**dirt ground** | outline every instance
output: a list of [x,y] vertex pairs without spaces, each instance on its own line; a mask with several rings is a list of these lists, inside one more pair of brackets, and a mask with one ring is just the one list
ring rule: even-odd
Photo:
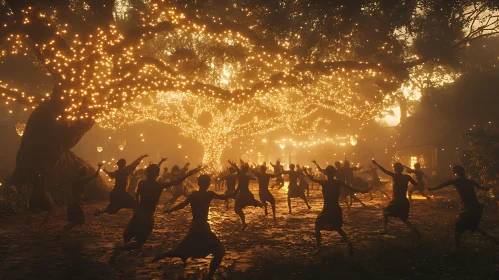
[[[331,279],[338,277],[355,279],[499,279],[499,246],[489,242],[477,234],[467,234],[464,239],[464,250],[458,254],[453,251],[453,240],[454,217],[459,209],[458,201],[452,189],[437,193],[432,203],[417,197],[411,210],[410,219],[419,229],[426,244],[414,243],[411,235],[400,221],[390,220],[389,235],[382,235],[378,233],[382,226],[381,211],[387,199],[379,195],[371,201],[364,197],[367,207],[356,204],[349,212],[343,204],[345,229],[354,244],[355,256],[348,257],[346,247],[337,233],[323,232],[323,252],[317,256],[313,255],[315,242],[313,234],[314,220],[322,208],[322,195],[318,189],[312,190],[310,196],[312,210],[308,210],[303,202],[298,199],[292,201],[294,212],[287,215],[286,188],[271,191],[277,198],[277,224],[273,224],[271,216],[264,216],[261,208],[246,208],[248,227],[245,232],[241,232],[241,224],[232,209],[226,210],[223,201],[213,201],[210,213],[210,224],[225,246],[227,253],[217,274],[217,279]],[[206,275],[210,259],[190,259],[185,270],[180,259],[165,260],[151,265],[151,260],[158,252],[167,250],[179,243],[187,231],[191,217],[189,208],[167,215],[162,215],[163,203],[171,194],[166,194],[162,199],[155,216],[155,230],[142,249],[123,253],[112,267],[107,264],[114,248],[122,242],[122,232],[132,214],[131,210],[124,210],[114,215],[92,216],[94,210],[105,206],[105,202],[86,205],[87,219],[85,226],[76,229],[61,240],[56,240],[57,231],[65,224],[65,207],[60,205],[44,231],[36,232],[33,227],[24,225],[25,214],[0,218],[0,279],[200,279]],[[487,210],[482,219],[482,228],[499,238],[499,216],[497,212]],[[253,192],[257,195],[257,185],[252,185]],[[40,221],[41,217],[36,217],[35,223]]]

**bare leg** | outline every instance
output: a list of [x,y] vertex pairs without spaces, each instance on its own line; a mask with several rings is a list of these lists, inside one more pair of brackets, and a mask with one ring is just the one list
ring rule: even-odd
[[245,221],[245,216],[242,210],[242,208],[236,208],[234,209],[236,214],[239,215],[240,218],[242,223],[242,230],[244,231],[247,226],[246,222]]
[[350,210],[350,205],[348,199],[347,195],[346,197],[345,195],[344,200],[345,202],[348,210]]
[[209,272],[208,279],[213,279],[214,274],[215,272],[218,268],[225,254],[225,250],[222,245],[222,248],[216,251],[220,251],[213,254],[214,256],[211,262],[210,263],[210,268]]
[[291,200],[289,196],[289,194],[287,198],[289,213],[293,212],[292,211],[291,208]]
[[306,204],[308,209],[309,209],[310,211],[311,207],[308,202],[307,197],[303,196],[305,197],[302,198]]
[[352,256],[354,254],[353,251],[353,247],[351,242],[344,231],[345,230],[340,229],[338,230],[337,230],[340,235],[345,243],[346,243],[349,251],[349,255]]
[[307,188],[307,200],[309,197],[309,188]]
[[421,237],[416,227],[412,225],[409,221],[403,221],[403,222],[411,231],[412,232],[416,235],[417,239],[421,239]]
[[315,229],[315,235],[317,247],[317,252],[316,250],[315,254],[319,254],[320,253],[322,249],[321,244],[321,233],[319,227],[316,226]]
[[227,198],[225,201],[226,205],[226,209],[229,209],[229,201]]
[[267,202],[265,201],[261,203],[265,204],[264,205],[264,211],[266,217],[268,215]]
[[353,194],[350,198],[353,204],[353,200],[354,200],[360,203],[362,206],[367,207],[361,200],[354,195]]
[[478,227],[477,232],[478,232],[483,236],[485,237],[496,244],[499,244],[499,240],[497,239],[493,236],[479,228]]
[[273,204],[271,204],[273,215],[273,220],[276,221],[276,206],[274,202]]
[[412,187],[408,192],[408,196],[409,196],[408,198],[411,206],[413,204],[412,197],[412,193],[413,195],[414,190]]
[[166,252],[155,255],[157,256],[152,260],[152,264],[153,263],[157,262],[165,258],[175,258],[177,257],[182,259],[184,269],[187,265],[187,260],[186,258],[175,253],[175,252],[171,250]]

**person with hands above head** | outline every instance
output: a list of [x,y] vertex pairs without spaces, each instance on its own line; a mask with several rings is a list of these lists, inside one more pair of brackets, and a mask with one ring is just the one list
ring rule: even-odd
[[356,192],[364,192],[353,188],[344,182],[339,180],[335,179],[335,174],[336,170],[333,166],[329,166],[323,171],[326,175],[328,180],[320,180],[315,178],[305,170],[306,174],[310,180],[321,185],[324,199],[324,203],[322,211],[315,220],[315,236],[317,244],[317,253],[320,253],[321,249],[321,230],[336,231],[339,233],[343,240],[347,245],[349,250],[349,254],[353,256],[353,250],[352,245],[346,234],[342,228],[343,223],[342,210],[338,201],[340,194],[340,188],[346,188]]
[[388,217],[395,217],[400,219],[416,236],[418,240],[422,238],[421,237],[416,227],[411,224],[408,220],[409,214],[410,204],[407,198],[407,192],[409,181],[413,186],[418,185],[411,176],[402,173],[404,168],[402,164],[398,162],[394,163],[393,167],[395,172],[388,171],[380,165],[373,159],[372,162],[375,165],[383,172],[388,175],[392,177],[393,181],[393,188],[392,199],[387,206],[383,211],[383,229],[382,233],[386,235],[387,231]]
[[264,204],[265,215],[268,215],[267,202],[271,204],[274,222],[276,221],[276,202],[274,196],[270,192],[268,188],[270,179],[279,176],[276,174],[267,174],[265,169],[267,169],[265,165],[261,165],[258,169],[254,168],[250,168],[250,171],[257,177],[259,185],[259,195],[260,201]]
[[224,195],[220,195],[212,191],[208,191],[210,184],[210,176],[202,174],[198,179],[199,190],[190,194],[185,201],[166,211],[168,214],[182,209],[189,205],[191,206],[192,216],[193,218],[189,230],[187,234],[178,246],[171,250],[157,255],[153,260],[154,263],[164,258],[181,258],[185,266],[188,258],[203,258],[210,254],[214,255],[210,264],[208,279],[212,279],[225,254],[225,249],[223,245],[216,235],[212,231],[208,222],[208,215],[210,206],[212,199],[225,200],[236,195],[232,192],[231,196]]
[[236,170],[238,177],[238,185],[236,191],[234,192],[236,195],[234,209],[235,213],[240,217],[242,224],[242,230],[244,231],[247,226],[245,219],[245,215],[243,209],[248,206],[259,207],[263,207],[263,204],[255,199],[253,194],[249,189],[249,184],[250,180],[254,180],[256,179],[248,175],[249,169],[248,164],[242,162],[241,167],[238,167],[237,164],[230,160],[229,159],[229,164]]
[[[163,190],[181,183],[189,177],[197,173],[201,170],[201,167],[191,170],[176,180],[169,182],[158,182],[157,179],[159,177],[160,169],[159,164],[151,164],[146,169],[146,179],[139,182],[136,197],[138,205],[131,219],[123,233],[124,246],[116,248],[110,260],[112,264],[122,252],[141,248],[148,239],[154,227],[154,214]],[[135,239],[134,243],[131,239]]]
[[428,178],[421,169],[421,167],[420,163],[415,163],[414,165],[414,169],[412,169],[404,165],[404,167],[408,173],[415,174],[416,178],[417,185],[410,188],[408,193],[409,197],[409,200],[412,206],[412,195],[414,191],[418,191],[419,193],[429,201],[430,197],[425,193],[425,183],[424,179],[425,177],[427,181],[429,179]]
[[483,187],[473,180],[466,178],[464,166],[456,165],[453,168],[455,178],[439,185],[435,187],[428,187],[429,192],[441,189],[448,186],[454,186],[461,200],[461,210],[456,218],[455,229],[455,249],[459,251],[461,244],[461,240],[462,234],[466,231],[477,232],[498,245],[499,241],[488,233],[481,229],[480,229],[479,225],[482,215],[483,210],[475,194],[475,188],[484,191],[489,191],[491,187]]
[[277,175],[275,181],[275,183],[271,185],[272,190],[276,185],[278,188],[278,189],[282,188],[284,185],[284,180],[282,176],[282,172],[284,171],[284,167],[283,166],[280,162],[281,161],[277,160],[275,165],[270,162],[270,165],[273,167],[274,171],[274,175]]
[[117,161],[118,169],[112,172],[110,172],[105,169],[102,170],[111,178],[115,179],[115,183],[114,187],[110,193],[109,197],[110,201],[106,208],[102,210],[97,210],[94,215],[98,216],[105,213],[112,214],[116,213],[122,209],[134,209],[137,205],[137,203],[133,196],[127,190],[129,180],[129,176],[134,172],[137,167],[142,161],[142,160],[150,155],[146,154],[141,156],[129,165],[127,165],[126,159],[121,159]]
[[85,213],[83,207],[83,200],[86,190],[85,185],[98,177],[103,164],[99,162],[96,172],[90,176],[86,176],[87,170],[85,167],[81,167],[78,173],[78,177],[72,184],[72,191],[71,195],[70,200],[67,206],[67,223],[59,233],[57,238],[60,238],[65,235],[73,228],[80,225],[83,225],[85,221]]

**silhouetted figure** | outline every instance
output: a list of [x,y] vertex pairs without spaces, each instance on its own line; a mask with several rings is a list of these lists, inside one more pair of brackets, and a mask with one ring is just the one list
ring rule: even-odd
[[[235,168],[234,167],[230,167],[228,171],[229,171],[229,173],[220,179],[226,182],[227,190],[226,188],[225,195],[228,197],[232,197],[235,193],[238,176],[238,175]],[[226,202],[226,209],[229,209],[229,199],[227,198],[225,202]]]
[[164,167],[163,170],[163,172],[160,177],[159,181],[162,182],[166,182],[170,177],[170,173],[167,171],[169,171],[168,167]]
[[214,191],[207,191],[210,184],[210,177],[207,175],[202,175],[198,177],[199,191],[195,191],[189,195],[187,199],[173,208],[168,210],[167,214],[184,208],[190,204],[193,218],[189,230],[187,234],[178,246],[167,252],[159,254],[153,259],[153,263],[165,258],[181,258],[185,266],[188,258],[203,258],[211,254],[213,255],[213,259],[211,260],[208,278],[212,279],[215,272],[219,266],[225,254],[225,250],[223,245],[215,234],[211,230],[208,220],[209,207],[213,199],[226,200],[230,196],[216,194]]
[[391,172],[387,170],[381,166],[374,160],[371,162],[381,169],[381,171],[388,175],[392,177],[393,181],[393,190],[392,199],[387,206],[384,208],[383,213],[384,220],[383,221],[383,234],[386,234],[387,232],[388,217],[394,217],[398,218],[416,235],[418,239],[421,239],[420,235],[416,228],[408,220],[409,214],[410,204],[406,196],[409,182],[413,185],[417,184],[410,175],[402,174],[404,168],[402,164],[397,162],[393,166],[395,173]]
[[343,223],[342,210],[338,201],[340,194],[340,189],[343,187],[358,192],[362,192],[351,187],[342,181],[334,179],[336,170],[333,166],[328,166],[324,171],[328,179],[326,180],[318,180],[313,178],[313,176],[307,173],[308,177],[313,181],[319,183],[322,187],[322,191],[324,199],[324,203],[322,211],[316,219],[315,224],[315,235],[318,249],[317,253],[321,252],[321,230],[337,231],[347,245],[349,250],[349,254],[353,256],[353,250],[352,245],[346,234],[342,228]]
[[429,191],[433,191],[452,185],[454,186],[460,197],[461,201],[461,211],[456,218],[455,231],[455,249],[458,250],[460,249],[462,235],[465,231],[478,232],[488,239],[499,245],[499,241],[488,233],[479,228],[479,224],[482,216],[482,208],[475,194],[475,188],[486,191],[490,190],[490,187],[483,187],[471,179],[466,178],[464,167],[457,165],[452,168],[456,178],[454,179],[443,183],[433,188],[428,188]]
[[284,169],[283,165],[281,164],[279,160],[277,160],[275,165],[270,162],[270,164],[273,168],[274,170],[274,174],[277,175],[275,181],[275,183],[271,185],[272,190],[276,185],[278,188],[278,189],[282,188],[284,185],[284,180],[282,176]]
[[[171,182],[159,182],[155,179],[159,178],[160,168],[157,164],[150,164],[146,170],[146,179],[139,182],[136,198],[138,202],[138,206],[135,210],[132,217],[123,234],[124,246],[116,248],[110,260],[111,263],[114,262],[121,252],[141,248],[147,240],[152,232],[154,224],[154,214],[161,195],[164,189],[181,183],[190,176],[200,171],[202,169],[199,167],[190,171],[183,176]],[[134,243],[131,239],[135,239]]]
[[300,173],[298,177],[299,185],[299,187],[305,191],[306,191],[307,200],[308,198],[309,200],[309,195],[310,187],[309,183],[306,181],[305,176],[305,167],[302,168],[298,163],[296,167],[296,168],[299,173]]
[[424,173],[421,169],[421,165],[419,163],[415,163],[414,165],[414,169],[412,169],[406,166],[404,166],[406,170],[408,173],[412,173],[416,175],[416,179],[417,185],[410,188],[408,193],[409,195],[409,200],[412,205],[412,193],[417,190],[418,192],[428,200],[430,200],[430,198],[425,192],[425,183],[424,178],[428,179]]
[[31,179],[32,188],[31,188],[28,201],[28,205],[30,213],[26,220],[26,224],[31,225],[32,218],[33,214],[36,214],[42,212],[47,212],[44,218],[38,227],[43,228],[48,221],[51,216],[53,212],[54,204],[51,196],[46,189],[47,185],[47,177],[49,176],[48,172],[44,171],[34,176]]
[[242,223],[242,228],[243,232],[246,229],[247,225],[245,221],[245,216],[242,210],[248,206],[258,207],[262,207],[264,205],[255,199],[254,196],[249,189],[249,181],[255,179],[248,175],[249,169],[248,164],[241,164],[241,169],[233,162],[229,160],[229,162],[236,171],[238,176],[238,184],[237,188],[235,192],[237,196],[236,196],[234,208],[235,213],[239,215]]
[[373,198],[373,194],[377,192],[379,192],[389,199],[390,199],[389,195],[385,192],[379,189],[384,185],[383,183],[380,179],[380,178],[377,172],[377,168],[373,163],[370,170],[362,171],[372,177],[369,183],[369,188],[370,200],[374,199]]
[[[360,187],[355,185],[357,182],[353,172],[356,171],[360,170],[364,167],[363,166],[359,167],[352,167],[350,166],[350,162],[346,159],[342,167],[342,171],[345,178],[345,182],[350,185],[356,187],[356,188]],[[354,200],[358,202],[363,206],[366,207],[366,205],[357,197],[356,197],[355,193],[348,189],[343,189],[346,191],[346,195],[350,197],[350,208],[353,204]]]
[[139,181],[145,178],[145,170],[144,168],[140,168],[140,169],[135,170],[130,176],[129,184],[127,188],[127,192],[131,193],[133,196],[136,192],[136,190],[138,186]]
[[287,174],[289,175],[289,179],[288,192],[287,198],[289,213],[293,212],[292,211],[291,206],[291,198],[299,198],[303,199],[306,204],[308,209],[310,210],[311,208],[308,203],[307,197],[305,195],[305,191],[299,187],[298,183],[297,182],[299,175],[300,177],[301,172],[295,171],[295,166],[294,164],[290,164],[289,168],[291,169],[287,171],[283,171],[283,174]]
[[[182,196],[187,197],[188,195],[186,191],[186,189],[183,183],[178,183],[180,184],[175,185],[171,188],[172,196],[172,198],[166,201],[164,207],[165,211],[167,209],[173,204]],[[179,166],[178,165],[174,165],[169,176],[170,181],[173,181],[179,178],[184,176],[188,171],[189,169],[190,163],[186,163],[183,168],[179,168]]]
[[84,195],[86,190],[85,185],[89,182],[97,178],[102,167],[102,163],[99,163],[96,173],[89,177],[85,177],[86,173],[86,168],[84,167],[80,168],[79,173],[79,178],[72,183],[72,191],[70,199],[67,208],[67,223],[59,233],[58,238],[64,236],[73,228],[79,225],[83,225],[85,220],[85,213],[83,207],[83,201]]
[[[337,161],[333,164],[335,164],[336,173],[335,174],[336,179],[342,182],[345,182],[345,176],[344,171],[342,167],[341,162]],[[349,197],[351,192],[345,188],[341,188],[340,191],[340,197],[345,203],[348,209],[350,209],[351,204],[349,201],[348,197]],[[315,164],[321,174],[324,174],[325,170],[321,168],[319,164],[314,160],[312,162]]]
[[276,202],[274,196],[270,192],[268,188],[269,184],[270,178],[274,178],[278,176],[277,174],[266,174],[266,165],[260,165],[259,170],[255,169],[250,169],[253,174],[257,177],[259,185],[259,197],[264,206],[265,211],[265,215],[268,215],[267,203],[268,201],[271,205],[273,216],[274,222],[276,219],[276,211],[275,213],[276,206]]
[[134,198],[127,190],[129,176],[133,173],[142,160],[146,157],[148,157],[147,153],[146,155],[141,156],[137,159],[131,164],[127,166],[125,159],[121,159],[117,161],[118,170],[109,173],[106,169],[102,169],[110,178],[115,179],[115,183],[114,187],[109,196],[110,202],[104,210],[97,210],[94,215],[98,216],[105,213],[112,214],[116,213],[123,208],[123,209],[127,209],[134,208],[138,205]]

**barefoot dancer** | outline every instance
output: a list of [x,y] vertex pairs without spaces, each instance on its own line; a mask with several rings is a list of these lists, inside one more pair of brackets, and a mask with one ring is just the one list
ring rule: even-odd
[[133,173],[142,160],[146,157],[148,157],[147,153],[146,155],[141,156],[137,159],[131,164],[127,166],[125,159],[121,159],[117,162],[118,170],[111,172],[109,172],[105,169],[102,170],[110,177],[115,180],[115,185],[109,196],[110,202],[104,210],[97,210],[94,215],[98,216],[105,213],[111,214],[115,214],[123,208],[125,209],[134,208],[137,206],[137,202],[131,194],[127,192],[127,188],[129,176]]
[[425,185],[424,178],[428,179],[427,177],[421,169],[421,165],[419,163],[415,163],[414,165],[414,169],[412,169],[406,166],[404,166],[407,172],[409,173],[413,173],[416,175],[416,179],[417,185],[409,189],[408,196],[409,194],[409,200],[412,206],[412,193],[416,190],[424,197],[428,200],[430,200],[430,198],[425,192]]
[[89,177],[85,177],[86,173],[86,168],[82,167],[79,172],[79,179],[72,184],[72,192],[71,196],[70,201],[67,207],[67,220],[68,222],[58,234],[58,238],[64,236],[73,228],[79,225],[83,225],[85,220],[85,213],[83,207],[83,199],[85,192],[85,184],[97,178],[102,167],[102,163],[99,163],[96,173]]
[[245,216],[242,210],[248,206],[258,207],[262,207],[264,205],[255,199],[254,196],[249,189],[249,181],[255,179],[247,175],[249,168],[248,164],[241,164],[241,169],[233,162],[229,160],[229,162],[236,171],[238,176],[238,184],[237,188],[235,192],[237,196],[236,196],[234,208],[235,213],[238,214],[242,222],[242,230],[244,231],[247,226],[245,220]]
[[32,186],[29,197],[28,202],[30,213],[26,221],[26,224],[30,225],[32,220],[32,215],[41,212],[48,212],[38,227],[42,229],[48,221],[51,216],[53,211],[54,205],[51,195],[46,191],[48,172],[44,171],[39,174],[34,175],[31,180]]
[[[225,195],[228,197],[232,197],[235,192],[238,176],[234,167],[230,167],[228,171],[230,173],[221,178],[221,180],[226,182],[227,190],[226,188]],[[229,209],[229,199],[227,198],[225,202],[226,204],[226,209]]]
[[300,173],[298,177],[299,183],[299,187],[305,191],[306,191],[307,200],[309,197],[310,186],[309,183],[306,181],[305,176],[305,167],[302,168],[298,163],[296,167],[298,172]]
[[210,177],[207,175],[201,175],[198,179],[199,191],[195,191],[189,195],[187,199],[173,208],[166,211],[169,213],[185,208],[189,203],[191,206],[193,219],[187,234],[178,246],[167,252],[159,254],[153,259],[153,263],[165,258],[181,258],[185,266],[188,258],[203,258],[211,254],[214,256],[210,264],[210,268],[208,278],[212,279],[216,270],[219,266],[225,254],[225,250],[223,245],[215,234],[211,230],[208,220],[209,207],[213,199],[225,200],[231,197],[224,195],[219,195],[212,191],[207,191],[210,184]]
[[[335,174],[336,179],[342,182],[345,182],[345,178],[341,162],[337,161],[333,164],[335,164],[335,168],[336,170]],[[350,203],[348,197],[350,193],[348,189],[341,188],[340,191],[340,197],[345,203],[348,209],[349,211],[350,209]],[[325,170],[320,167],[318,163],[315,160],[311,161],[315,164],[321,174],[324,174]]]
[[[128,251],[141,248],[147,240],[152,232],[154,224],[154,214],[161,195],[164,189],[181,183],[190,176],[200,171],[201,168],[199,167],[190,171],[182,177],[170,182],[165,183],[156,181],[160,172],[160,165],[152,164],[146,168],[146,179],[141,181],[139,184],[136,196],[138,202],[138,206],[134,212],[132,217],[123,234],[124,246],[116,248],[110,260],[111,263],[115,261],[118,256],[124,251]],[[130,241],[135,237],[135,242]]]
[[289,213],[293,212],[292,211],[291,206],[291,198],[300,198],[304,200],[309,210],[312,208],[309,206],[307,198],[303,189],[301,189],[297,183],[297,180],[301,172],[295,171],[295,165],[291,163],[289,167],[291,169],[288,171],[284,171],[283,174],[287,174],[289,175],[289,179],[288,192],[287,198]]
[[370,169],[362,172],[367,174],[372,177],[371,181],[369,182],[369,186],[370,200],[373,200],[373,194],[377,192],[379,192],[389,199],[390,199],[389,195],[385,192],[380,190],[380,188],[384,185],[381,181],[377,172],[377,168],[373,163]]
[[277,175],[276,178],[275,183],[271,185],[272,190],[276,185],[278,188],[278,189],[282,188],[284,185],[284,180],[282,176],[282,172],[284,171],[284,167],[283,166],[280,162],[281,161],[277,160],[275,165],[270,162],[270,164],[273,168],[274,170],[274,174]]
[[392,199],[388,205],[384,208],[383,215],[384,218],[383,223],[383,231],[382,233],[386,234],[387,232],[388,217],[394,217],[398,218],[416,235],[418,239],[421,239],[420,235],[415,226],[412,225],[408,220],[410,204],[406,196],[409,181],[414,186],[417,184],[412,177],[408,175],[402,174],[403,170],[403,165],[397,162],[393,166],[395,173],[391,172],[387,170],[381,166],[374,160],[371,162],[376,165],[382,171],[393,178],[393,190]]
[[266,165],[261,165],[259,170],[255,169],[250,169],[253,174],[257,177],[259,184],[259,197],[264,206],[265,211],[265,215],[268,215],[267,202],[271,204],[274,222],[276,219],[276,215],[275,211],[276,207],[276,202],[274,196],[270,192],[268,188],[269,184],[270,178],[274,178],[279,175],[273,174],[266,174]]
[[482,207],[477,199],[474,188],[487,191],[490,190],[490,187],[483,187],[474,181],[467,178],[466,179],[464,167],[457,165],[453,167],[453,169],[456,178],[441,184],[433,188],[428,188],[429,192],[440,189],[450,185],[454,186],[460,197],[461,201],[461,211],[456,218],[455,231],[455,249],[459,251],[461,243],[461,237],[464,232],[468,230],[472,232],[476,231],[483,235],[483,236],[497,244],[499,244],[499,240],[493,237],[488,233],[479,228],[479,223],[482,216]]
[[318,249],[317,253],[321,252],[321,230],[336,231],[339,233],[343,240],[347,245],[349,250],[349,254],[353,256],[353,250],[352,245],[346,234],[342,228],[343,223],[342,210],[338,201],[340,193],[340,188],[343,187],[356,192],[362,192],[353,188],[341,181],[334,179],[336,169],[332,166],[328,166],[324,171],[328,179],[326,180],[319,180],[315,179],[306,171],[308,177],[313,181],[319,183],[322,187],[322,191],[324,199],[324,203],[322,211],[316,219],[315,224],[315,235]]

